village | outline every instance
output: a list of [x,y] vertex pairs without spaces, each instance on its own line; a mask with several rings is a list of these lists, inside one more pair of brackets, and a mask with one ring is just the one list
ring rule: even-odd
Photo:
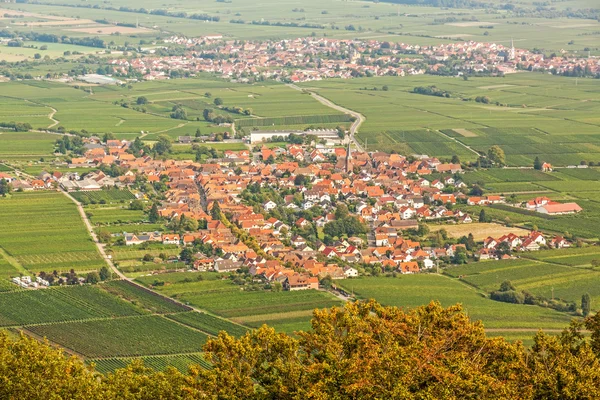
[[[547,198],[539,197],[523,203],[509,205],[505,197],[497,195],[472,195],[473,188],[462,181],[464,170],[460,163],[443,162],[433,157],[354,151],[351,145],[332,147],[317,146],[314,142],[271,147],[262,144],[255,155],[252,150],[224,151],[219,158],[204,163],[153,158],[145,154],[132,155],[132,141],[85,138],[83,155],[70,158],[70,167],[92,167],[90,173],[46,172],[32,178],[0,173],[0,179],[12,185],[15,190],[62,190],[70,193],[99,191],[108,188],[129,188],[142,181],[161,191],[161,201],[150,202],[143,191],[136,192],[152,221],[164,221],[165,230],[115,233],[110,241],[113,246],[141,246],[152,244],[178,246],[182,251],[175,261],[185,262],[191,270],[229,273],[242,270],[265,282],[279,282],[285,290],[317,289],[323,280],[354,278],[366,272],[373,274],[388,272],[408,274],[439,270],[440,266],[495,259],[517,258],[520,253],[548,248],[565,248],[574,245],[562,236],[547,236],[538,231],[509,233],[477,243],[470,234],[457,239],[447,237],[443,227],[484,221],[485,217],[473,218],[464,208],[470,206],[491,206],[500,204],[542,213],[558,215],[582,211],[576,203],[556,203]],[[428,236],[431,226],[441,227],[436,236]],[[117,167],[118,176],[110,176],[109,169]],[[32,282],[18,281],[19,286],[29,286]]]
[[165,40],[165,45],[179,45],[189,49],[185,55],[169,56],[154,55],[156,49],[146,49],[147,56],[132,59],[116,58],[108,61],[116,76],[129,76],[131,71],[141,74],[144,80],[167,79],[174,76],[204,72],[214,73],[226,79],[242,82],[265,79],[273,79],[290,83],[320,80],[330,78],[349,78],[367,76],[398,76],[428,74],[440,75],[485,74],[501,75],[521,71],[537,71],[574,76],[592,76],[600,73],[600,60],[592,57],[565,57],[561,54],[546,57],[542,54],[523,49],[496,44],[469,41],[457,43],[426,46],[370,40],[336,39],[311,37],[273,41],[240,41],[224,40],[220,34],[196,38],[174,36]]

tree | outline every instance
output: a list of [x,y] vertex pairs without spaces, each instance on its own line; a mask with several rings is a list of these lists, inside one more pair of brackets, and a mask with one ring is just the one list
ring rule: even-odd
[[460,160],[458,156],[457,155],[453,155],[451,161],[452,164],[460,164]]
[[495,145],[489,148],[488,151],[487,155],[489,160],[498,166],[503,166],[506,164],[506,160],[504,151],[497,145]]
[[86,283],[92,284],[96,284],[100,281],[100,277],[98,273],[99,272],[93,271],[91,272],[89,272],[86,277]]
[[112,274],[108,267],[104,266],[100,269],[99,276],[101,281],[105,281],[108,280],[112,278]]
[[536,156],[533,166],[535,170],[542,170],[542,163],[539,158],[539,157]]
[[103,135],[103,139],[102,139],[105,144],[108,140],[116,140],[116,139],[115,135],[111,132],[108,132]]
[[158,222],[160,218],[159,211],[158,213],[158,208],[156,203],[153,203],[150,209],[148,217],[149,221],[149,222],[154,223]]
[[145,96],[141,96],[137,98],[136,103],[139,105],[143,105],[148,104],[148,100]]
[[112,239],[112,235],[109,231],[105,229],[100,229],[97,234],[98,240],[102,243],[110,244],[110,243]]
[[1,179],[0,182],[0,196],[6,197],[4,196],[6,196],[12,192],[12,185],[5,179]]
[[211,216],[213,220],[220,220],[221,218],[221,211],[219,203],[217,201],[213,201],[213,206],[211,210]]
[[129,205],[129,209],[132,210],[144,210],[144,204],[141,200],[137,199],[135,200],[133,200]]
[[186,120],[188,119],[187,112],[181,105],[177,105],[173,106],[172,111],[170,115],[171,118],[175,119]]
[[420,237],[424,237],[428,235],[430,231],[429,227],[425,224],[421,223],[418,226],[417,233]]
[[220,106],[223,105],[223,100],[220,98],[218,97],[213,100],[215,101],[213,101],[216,106]]
[[335,219],[342,219],[348,216],[349,215],[349,211],[347,206],[344,204],[342,203],[337,205],[335,212]]
[[485,211],[486,210],[482,208],[479,214],[479,218],[478,219],[480,223],[490,222],[489,221],[487,218]]
[[388,91],[389,89],[390,88],[386,85],[382,86],[382,88],[383,91]]
[[582,297],[581,302],[581,306],[582,312],[584,317],[587,317],[591,312],[591,298],[589,294],[585,293]]
[[153,151],[160,155],[162,155],[166,154],[170,152],[172,147],[171,138],[166,135],[160,135],[157,142],[155,143],[153,147]]

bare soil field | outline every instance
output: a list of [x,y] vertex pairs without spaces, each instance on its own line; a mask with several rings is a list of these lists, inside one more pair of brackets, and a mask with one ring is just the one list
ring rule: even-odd
[[513,233],[517,235],[525,235],[529,233],[529,231],[524,229],[513,227],[505,227],[505,226],[493,223],[472,223],[470,224],[442,225],[430,225],[430,229],[435,232],[440,230],[445,229],[450,237],[457,238],[469,235],[467,234],[472,233],[475,241],[482,241],[490,236],[496,238],[506,234]]
[[463,136],[464,137],[477,137],[478,135],[466,129],[453,129],[453,131]]

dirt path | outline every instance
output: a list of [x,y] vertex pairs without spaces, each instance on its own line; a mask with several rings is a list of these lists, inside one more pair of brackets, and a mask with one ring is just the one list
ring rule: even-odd
[[[328,107],[352,116],[356,119],[350,128],[350,138],[356,147],[360,152],[365,152],[365,150],[355,137],[355,134],[366,119],[363,115],[357,112],[343,107],[334,103],[330,100],[312,91],[306,90],[312,97],[318,101],[322,104]],[[287,86],[293,89],[300,91],[304,91],[304,89],[293,84],[287,84]]]
[[48,114],[48,118],[54,122],[46,128],[49,129],[51,129],[52,128],[60,123],[61,122],[53,118],[57,111],[55,108],[51,107],[50,107],[52,111]]
[[11,266],[21,273],[25,275],[29,275],[31,272],[29,271],[24,267],[13,257],[8,254],[4,249],[0,247],[0,258],[2,258],[6,260]]

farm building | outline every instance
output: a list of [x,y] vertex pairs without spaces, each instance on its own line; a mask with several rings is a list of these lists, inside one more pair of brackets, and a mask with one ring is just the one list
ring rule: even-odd
[[537,211],[544,214],[555,215],[574,214],[582,211],[582,208],[578,204],[574,203],[550,203],[538,208]]

